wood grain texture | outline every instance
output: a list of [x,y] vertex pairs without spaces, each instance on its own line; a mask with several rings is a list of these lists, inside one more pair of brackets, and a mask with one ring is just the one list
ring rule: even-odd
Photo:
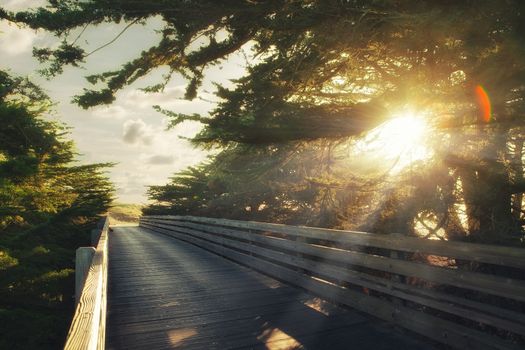
[[109,221],[106,217],[100,228],[101,234],[94,254],[91,263],[69,331],[64,349],[71,350],[79,349],[86,350],[104,349],[105,345],[107,290],[108,240]]
[[437,240],[427,240],[413,237],[373,234],[364,232],[336,230],[310,227],[296,226],[259,222],[245,221],[187,216],[166,216],[149,216],[144,219],[159,219],[169,221],[185,221],[224,226],[235,228],[248,229],[273,232],[291,235],[301,236],[306,238],[327,240],[343,244],[353,244],[368,247],[374,247],[412,252],[418,252],[488,263],[525,269],[525,254],[524,249],[470,243],[441,241]]
[[319,349],[346,349],[355,347],[361,349],[432,349],[433,347],[394,331],[384,323],[376,319],[371,319],[355,311],[343,309],[307,293],[304,289],[293,287],[181,240],[143,228],[115,227],[109,242],[110,251],[107,341],[107,349],[275,349],[296,348]]
[[[194,244],[282,280],[309,290],[325,298],[337,295],[333,300],[394,323],[456,348],[511,349],[521,346],[481,331],[476,325],[486,325],[521,336],[525,340],[525,316],[519,304],[515,308],[503,307],[496,302],[492,304],[446,293],[447,289],[423,288],[406,283],[405,279],[398,276],[422,279],[438,285],[448,285],[513,300],[517,303],[525,302],[525,281],[459,269],[450,269],[407,260],[395,251],[408,252],[438,252],[443,256],[458,256],[467,260],[478,262],[482,261],[503,266],[508,263],[510,268],[523,267],[524,249],[474,245],[460,243],[458,249],[455,242],[435,242],[397,236],[393,237],[365,234],[371,241],[365,243],[363,234],[351,232],[206,218],[163,216],[141,218],[141,226]],[[355,250],[356,246],[387,249],[391,254],[377,255]],[[473,322],[474,327],[466,327],[454,317]],[[408,246],[401,249],[393,240],[408,242]],[[386,272],[381,275],[367,269]],[[430,242],[430,248],[420,248]],[[369,291],[380,294],[372,296]],[[472,252],[481,253],[481,258]],[[362,290],[356,292],[356,286]]]
[[87,275],[90,269],[93,257],[96,251],[96,249],[92,247],[81,247],[76,250],[75,259],[75,300],[76,306],[79,302]]
[[[341,263],[350,264],[403,275],[417,277],[430,281],[448,284],[454,286],[478,291],[499,296],[511,298],[525,302],[525,281],[516,280],[485,274],[447,269],[419,263],[386,257],[318,245],[312,245],[301,242],[246,233],[241,231],[188,223],[179,223],[172,225],[167,225],[157,221],[151,221],[155,226],[165,228],[180,226],[192,228],[192,232],[207,232],[218,233],[231,238],[242,239],[267,245],[275,248],[279,248]],[[259,246],[253,249],[259,250]]]
[[177,232],[186,234],[250,253],[255,251],[257,255],[292,266],[297,267],[321,278],[327,277],[331,280],[337,280],[344,281],[387,294],[405,300],[414,302],[472,320],[497,327],[502,327],[521,335],[525,335],[525,315],[519,313],[456,297],[435,291],[422,289],[396,281],[388,280],[368,274],[338,267],[318,261],[313,261],[306,258],[287,254],[262,247],[255,247],[247,243],[225,239],[218,236],[207,235],[201,231],[189,229],[183,226],[169,226],[157,224],[153,229],[165,229],[164,233]]

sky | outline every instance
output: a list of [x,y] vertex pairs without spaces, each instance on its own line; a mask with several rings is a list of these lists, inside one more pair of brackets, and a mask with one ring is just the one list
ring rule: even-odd
[[[116,187],[117,201],[128,203],[146,203],[147,186],[166,184],[173,173],[205,160],[208,153],[200,149],[193,148],[188,141],[180,138],[194,136],[202,126],[195,122],[185,122],[170,130],[166,130],[167,119],[163,115],[152,109],[153,104],[178,113],[199,113],[205,116],[215,106],[214,83],[229,87],[233,85],[231,80],[244,75],[245,57],[241,54],[232,55],[220,65],[209,68],[205,73],[206,78],[199,92],[200,99],[189,101],[181,99],[184,93],[185,81],[179,75],[174,77],[163,93],[147,94],[137,89],[160,82],[160,76],[168,70],[161,68],[119,92],[116,101],[109,105],[85,110],[70,102],[74,96],[80,94],[84,88],[91,88],[84,76],[117,69],[123,64],[158,42],[160,37],[156,31],[162,27],[162,20],[153,17],[144,26],[138,24],[131,27],[114,43],[90,56],[81,68],[67,67],[62,74],[48,81],[36,72],[43,67],[32,56],[32,47],[54,47],[60,41],[49,33],[19,27],[0,20],[0,68],[9,70],[13,75],[26,76],[39,85],[56,103],[55,114],[48,117],[60,121],[71,127],[70,137],[75,141],[80,163],[111,162],[118,163],[107,172]],[[79,41],[88,52],[112,40],[127,24],[116,24],[105,24],[95,27],[88,27]],[[0,7],[13,11],[45,3],[39,0],[0,0]],[[69,41],[74,40],[80,30],[70,33]]]

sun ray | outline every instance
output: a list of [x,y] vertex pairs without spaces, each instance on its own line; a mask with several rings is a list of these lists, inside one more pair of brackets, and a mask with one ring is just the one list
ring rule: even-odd
[[365,156],[374,162],[381,161],[380,166],[388,165],[390,174],[394,174],[398,173],[412,163],[421,160],[428,159],[432,154],[430,147],[426,144],[429,137],[430,128],[424,117],[411,113],[406,113],[395,116],[369,132],[363,139],[357,142],[355,147],[356,153],[360,157]]

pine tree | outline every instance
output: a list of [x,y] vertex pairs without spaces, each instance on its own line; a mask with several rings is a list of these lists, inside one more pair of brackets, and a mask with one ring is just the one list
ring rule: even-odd
[[[159,67],[168,66],[171,73],[155,86],[146,87],[145,91],[162,91],[174,73],[187,78],[186,99],[197,97],[205,68],[218,63],[243,47],[252,49],[251,57],[256,58],[234,88],[217,87],[220,104],[209,116],[186,115],[165,111],[175,125],[185,120],[200,121],[205,127],[193,141],[199,145],[233,148],[240,144],[257,144],[263,149],[285,149],[297,145],[307,150],[319,140],[328,140],[334,146],[350,137],[356,137],[380,124],[391,114],[407,106],[428,118],[435,131],[432,139],[434,158],[417,168],[427,174],[440,173],[432,184],[412,176],[391,188],[376,187],[394,197],[368,203],[379,211],[388,202],[403,201],[405,210],[391,205],[391,215],[399,225],[388,228],[405,230],[422,217],[434,217],[437,225],[446,230],[449,237],[466,236],[477,241],[500,242],[519,241],[522,236],[523,218],[522,208],[525,183],[523,176],[523,147],[524,102],[525,4],[519,0],[436,1],[284,0],[262,1],[173,1],[151,2],[94,0],[79,2],[53,0],[48,7],[17,13],[1,12],[0,16],[11,21],[49,30],[64,40],[57,49],[36,48],[34,55],[47,65],[46,75],[59,74],[64,65],[78,65],[91,57],[74,38],[67,37],[70,31],[103,23],[125,22],[129,25],[143,25],[155,15],[164,21],[160,41],[119,69],[86,77],[96,88],[76,97],[76,102],[83,107],[112,102],[116,92]],[[317,178],[314,182],[324,189],[311,205],[329,216],[344,216],[348,202],[342,191],[350,188],[343,185],[334,186],[333,165],[331,179]],[[423,202],[420,194],[433,188],[434,204],[416,205]],[[480,88],[490,96],[490,104],[478,101]],[[240,145],[237,151],[240,159],[246,156],[246,148]],[[461,224],[463,214],[467,216],[467,225]],[[440,203],[440,198],[455,199]]]
[[[110,164],[75,165],[75,155],[72,142],[65,139],[67,130],[63,125],[45,120],[52,104],[40,89],[25,79],[11,76],[4,71],[0,71],[0,329],[0,333],[10,335],[0,340],[0,348],[21,349],[35,348],[42,349],[52,349],[62,346],[70,317],[73,313],[74,277],[74,256],[76,248],[90,243],[90,230],[109,206],[112,198],[113,188],[104,172]],[[29,337],[27,329],[31,329]]]

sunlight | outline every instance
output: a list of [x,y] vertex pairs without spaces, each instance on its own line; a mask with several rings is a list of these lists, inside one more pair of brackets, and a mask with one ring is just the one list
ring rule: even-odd
[[327,316],[330,316],[330,314],[327,309],[326,311],[327,303],[323,300],[321,299],[316,297],[305,301],[303,304],[308,307]]
[[195,336],[197,333],[196,329],[192,328],[181,328],[183,329],[178,329],[168,330],[167,335],[171,345],[175,347],[181,345],[184,341],[186,339]]
[[356,145],[359,153],[364,154],[369,154],[370,158],[376,160],[384,160],[391,163],[390,173],[395,174],[399,172],[409,165],[416,161],[426,159],[430,157],[432,152],[427,145],[427,140],[429,136],[429,127],[424,118],[413,113],[404,113],[387,121],[371,131],[360,141]]
[[257,337],[257,339],[264,342],[267,350],[297,349],[302,347],[300,342],[283,331],[278,328],[273,328],[271,329],[266,329],[262,334]]

